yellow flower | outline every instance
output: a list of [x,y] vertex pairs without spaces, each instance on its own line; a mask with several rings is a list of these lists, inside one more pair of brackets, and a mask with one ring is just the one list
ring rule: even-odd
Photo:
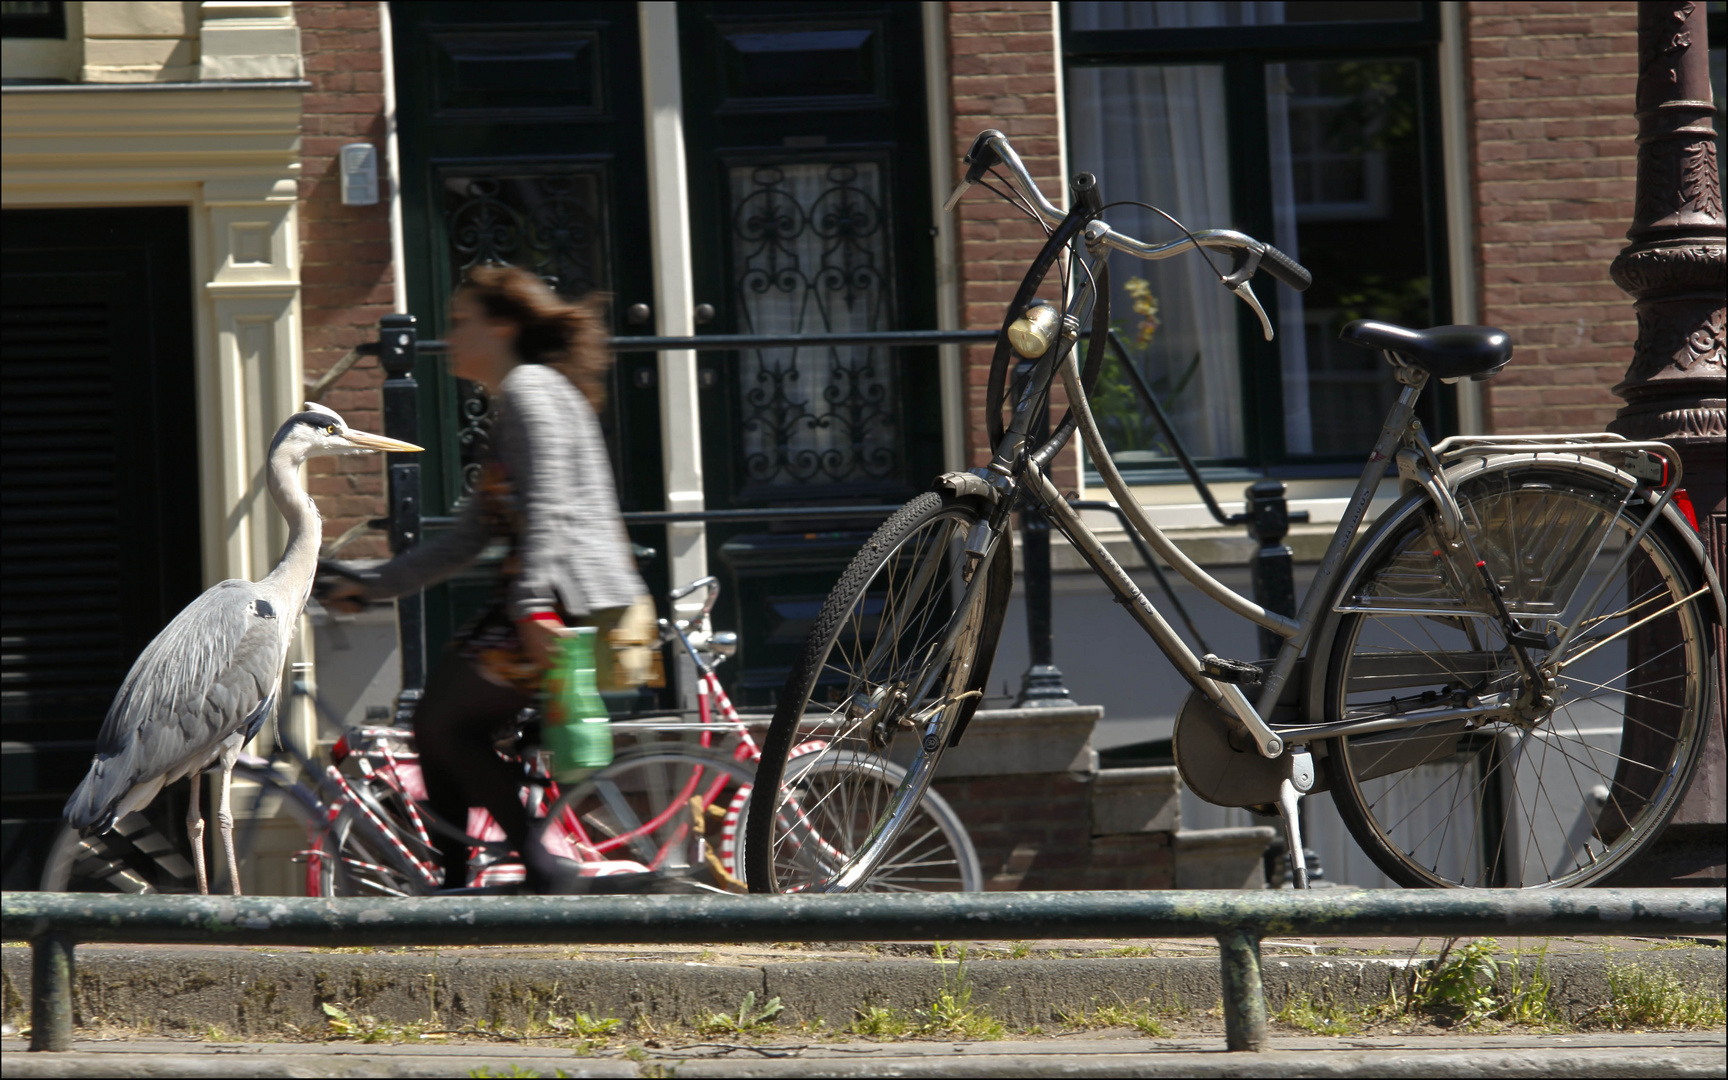
[[1142,316],[1135,342],[1136,347],[1143,348],[1148,345],[1161,324],[1158,315],[1159,304],[1157,298],[1151,293],[1149,282],[1143,278],[1135,276],[1128,278],[1124,285],[1124,289],[1131,299],[1134,312]]

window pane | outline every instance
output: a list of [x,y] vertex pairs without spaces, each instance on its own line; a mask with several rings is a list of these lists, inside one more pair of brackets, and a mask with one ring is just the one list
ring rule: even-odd
[[1095,30],[1233,26],[1320,22],[1405,21],[1421,18],[1420,0],[1366,4],[1356,0],[1341,2],[1268,2],[1261,0],[1219,0],[1215,2],[1125,2],[1109,0],[1105,2],[1082,2],[1071,4],[1070,27],[1075,30]]
[[[1105,202],[1133,199],[1161,206],[1190,229],[1227,228],[1232,222],[1222,67],[1206,65],[1075,69],[1068,75],[1071,168],[1096,173]],[[1244,453],[1235,302],[1202,257],[1190,253],[1154,263],[1118,253],[1111,255],[1112,316],[1126,344],[1165,405],[1191,454],[1207,457],[1237,457]],[[1107,441],[1124,467],[1170,455],[1155,435],[1156,429],[1121,374],[1107,365],[1093,404]],[[1118,205],[1106,214],[1113,227],[1143,240],[1164,241],[1180,235],[1164,218],[1136,207]]]
[[1268,115],[1276,245],[1312,271],[1315,283],[1305,294],[1278,285],[1279,327],[1287,452],[1294,454],[1353,452],[1372,442],[1398,390],[1387,365],[1374,353],[1338,342],[1338,331],[1346,321],[1366,317],[1422,328],[1432,325],[1416,94],[1418,68],[1415,60],[1349,60],[1267,65]]

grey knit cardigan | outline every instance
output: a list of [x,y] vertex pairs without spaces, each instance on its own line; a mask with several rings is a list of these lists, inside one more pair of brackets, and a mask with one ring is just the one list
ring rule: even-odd
[[[522,363],[504,377],[498,411],[490,432],[491,454],[500,460],[521,502],[525,523],[517,552],[522,569],[511,585],[508,603],[512,619],[557,607],[573,618],[628,605],[648,592],[637,572],[620,513],[607,452],[599,422],[587,399],[560,371],[542,364]],[[464,502],[454,528],[361,575],[369,598],[386,599],[429,587],[452,577],[474,561],[492,538],[477,498]]]

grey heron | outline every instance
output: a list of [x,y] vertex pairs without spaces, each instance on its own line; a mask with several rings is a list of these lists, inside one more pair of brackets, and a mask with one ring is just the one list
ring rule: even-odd
[[218,818],[233,893],[240,893],[230,802],[231,773],[242,747],[258,733],[276,705],[286,655],[313,584],[321,540],[321,517],[297,478],[300,465],[311,457],[382,451],[415,452],[423,449],[410,443],[349,429],[337,412],[309,402],[282,425],[270,445],[265,472],[270,497],[289,524],[289,538],[282,560],[262,581],[230,579],[213,586],[184,609],[144,650],[128,673],[102,724],[91,769],[67,802],[63,816],[85,836],[110,829],[118,819],[149,804],[166,785],[190,776],[191,794],[187,819],[199,891],[208,894],[200,800],[200,774],[217,763],[222,769]]

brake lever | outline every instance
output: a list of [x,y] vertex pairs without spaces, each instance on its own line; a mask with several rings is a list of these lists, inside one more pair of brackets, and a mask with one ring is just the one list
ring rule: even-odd
[[1233,266],[1230,274],[1221,279],[1223,284],[1239,298],[1249,305],[1259,318],[1265,341],[1274,341],[1274,332],[1268,316],[1252,290],[1249,281],[1258,268],[1264,249],[1250,248],[1238,248],[1233,250]]
[[1262,326],[1264,339],[1269,342],[1274,341],[1274,332],[1268,316],[1247,282],[1243,282],[1230,290],[1251,307],[1258,317]]
[[943,213],[951,213],[965,191],[978,182],[989,168],[1002,162],[1002,157],[992,145],[992,140],[1000,139],[1006,142],[1006,138],[998,129],[986,129],[978,134],[963,160],[968,169],[964,177],[943,206]]
[[962,179],[943,205],[942,210],[943,214],[952,213],[962,196],[974,183],[968,179]]

